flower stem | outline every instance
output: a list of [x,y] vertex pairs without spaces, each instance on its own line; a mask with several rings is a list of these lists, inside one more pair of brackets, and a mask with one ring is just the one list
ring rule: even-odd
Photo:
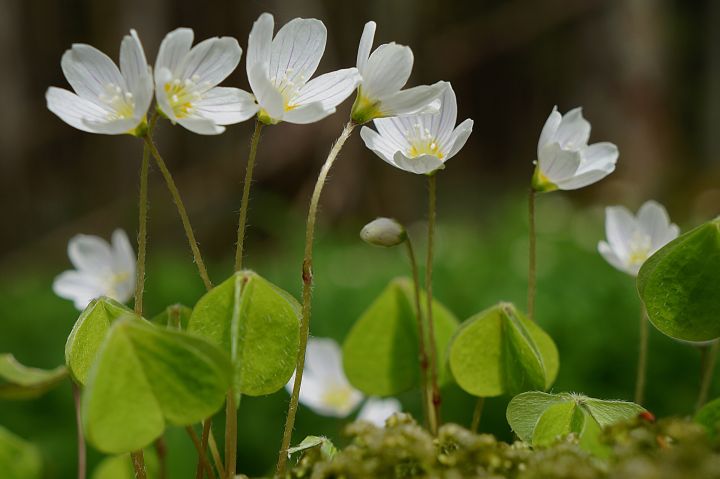
[[428,358],[425,343],[425,332],[423,322],[423,317],[421,303],[419,273],[415,254],[411,239],[408,236],[405,241],[409,259],[411,265],[414,288],[414,295],[418,334],[419,361],[421,376],[421,391],[423,411],[426,423],[429,428],[430,420],[429,412],[432,399],[432,391],[428,377]]
[[529,257],[528,280],[528,295],[527,302],[528,318],[531,322],[535,320],[535,307],[536,285],[536,236],[535,213],[535,207],[536,193],[534,189],[530,187],[529,198]]
[[649,334],[648,319],[643,305],[640,318],[640,330],[639,345],[638,362],[635,391],[634,402],[641,406],[644,400],[644,395],[646,378],[646,374],[648,347],[648,340]]
[[703,346],[701,352],[701,383],[698,397],[696,405],[696,410],[699,410],[707,402],[710,386],[711,385],[720,342],[719,340],[715,340],[709,345]]
[[476,434],[478,431],[484,407],[485,399],[484,397],[478,397],[474,410],[471,426],[471,431]]
[[144,456],[142,449],[137,451],[131,452],[131,458],[134,470],[135,479],[147,479],[145,468]]
[[72,389],[76,415],[77,440],[78,470],[78,479],[85,479],[87,472],[87,457],[86,448],[81,417],[81,411],[80,390],[78,385],[73,382]]
[[169,191],[176,206],[196,264],[200,275],[207,290],[212,289],[212,284],[208,275],[207,270],[202,257],[185,207],[179,192],[172,176],[156,147],[151,136],[145,134],[144,139],[162,174],[166,182]]
[[163,435],[155,441],[155,448],[158,459],[159,465],[159,479],[167,479],[167,444]]
[[[201,447],[203,454],[206,454],[212,422],[212,418],[208,417],[202,424]],[[201,479],[202,475],[203,468],[202,461],[199,461],[196,471],[196,478]]]
[[234,479],[236,471],[237,449],[237,407],[235,401],[234,391],[231,388],[226,397],[226,414],[225,437],[225,470],[227,479]]
[[247,217],[250,192],[257,149],[261,135],[263,123],[256,119],[255,124],[255,128],[251,140],[250,149],[244,181],[243,188],[237,234],[237,239],[235,261],[235,271],[240,271],[242,268],[244,245]]
[[287,453],[290,443],[298,406],[300,388],[304,369],[306,348],[308,342],[313,281],[312,263],[313,245],[314,236],[318,205],[323,187],[327,176],[342,147],[351,134],[356,124],[351,121],[346,124],[341,134],[332,148],[319,173],[311,199],[307,218],[304,257],[302,267],[303,290],[302,295],[302,315],[300,329],[300,339],[297,357],[295,378],[287,415],[281,447],[279,453],[275,476],[280,477],[284,475],[287,463]]
[[201,472],[206,471],[208,477],[215,479],[216,476],[207,458],[206,451],[202,447],[201,442],[192,426],[187,426],[186,430],[192,441],[198,453],[199,459],[199,466],[196,473],[196,479],[202,479],[203,473]]
[[433,298],[432,285],[434,243],[436,216],[436,174],[431,174],[428,178],[428,193],[429,197],[428,206],[428,236],[426,261],[425,282],[426,296],[427,302],[426,311],[428,327],[429,351],[429,361],[432,391],[432,409],[430,413],[430,430],[433,435],[437,434],[438,427],[440,420],[440,410],[441,400],[440,391],[438,385],[438,374],[437,353],[436,349],[432,305]]
[[209,440],[208,442],[213,460],[220,476],[221,477],[225,477],[225,471],[223,465],[222,459],[220,456],[219,450],[212,431],[212,428],[210,428],[209,436]]

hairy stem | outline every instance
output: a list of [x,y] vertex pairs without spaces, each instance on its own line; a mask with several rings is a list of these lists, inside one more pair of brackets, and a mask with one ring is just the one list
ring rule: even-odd
[[276,472],[276,477],[283,477],[287,463],[287,453],[290,443],[298,405],[300,388],[304,369],[306,348],[309,335],[313,278],[312,265],[313,243],[318,205],[323,187],[329,172],[340,151],[356,125],[352,122],[348,122],[331,150],[320,171],[310,202],[307,219],[304,257],[302,265],[302,280],[303,284],[302,301],[302,314],[300,330],[300,339],[296,364],[296,372],[281,445],[278,457]]
[[131,459],[133,466],[135,477],[135,479],[147,479],[147,476],[145,468],[144,456],[142,450],[138,450],[131,453]]
[[644,307],[643,305],[640,318],[640,329],[639,344],[638,361],[635,392],[634,403],[641,405],[644,401],[644,396],[646,377],[649,332],[648,321]]
[[484,397],[478,397],[474,410],[471,426],[471,431],[477,434],[484,407],[485,399]]
[[[212,418],[207,418],[202,424],[201,447],[204,454],[206,454],[212,421]],[[196,476],[198,479],[201,478],[203,468],[202,465],[202,461],[199,461],[196,471]]]
[[426,296],[427,302],[426,310],[428,329],[429,357],[430,377],[432,388],[432,409],[429,414],[430,420],[430,432],[436,436],[440,420],[440,412],[441,398],[438,383],[438,373],[437,354],[435,341],[434,324],[432,306],[433,297],[432,288],[432,281],[434,246],[435,227],[436,219],[436,174],[431,174],[428,178],[428,193],[429,197],[428,206],[428,238],[426,262],[425,281]]
[[531,322],[535,320],[535,308],[536,286],[536,236],[535,213],[535,205],[536,193],[534,189],[530,187],[529,198],[529,256],[528,279],[528,293],[527,302],[528,318]]
[[425,330],[423,320],[420,291],[420,284],[418,268],[415,254],[411,239],[408,236],[405,241],[408,256],[411,266],[414,289],[414,296],[418,333],[419,362],[421,375],[421,391],[423,411],[426,424],[429,428],[430,422],[429,412],[432,401],[432,391],[430,383],[428,380],[428,358],[425,343]]
[[236,470],[237,448],[237,407],[235,401],[235,397],[232,389],[227,393],[226,402],[226,415],[225,438],[225,470],[227,479],[234,479]]
[[86,445],[84,437],[81,415],[81,406],[80,389],[78,385],[73,382],[72,389],[76,415],[77,441],[78,479],[85,479],[87,474],[87,458]]
[[707,401],[708,396],[713,377],[718,351],[720,344],[720,340],[715,340],[709,345],[703,346],[701,352],[701,383],[698,397],[696,405],[696,410],[699,410]]
[[134,299],[134,311],[138,316],[142,316],[143,306],[143,300],[147,243],[148,182],[148,175],[150,155],[149,148],[144,144],[143,151],[143,156],[140,171],[139,202],[139,210],[138,233],[137,237],[138,245],[138,253],[136,263],[136,279]]
[[244,181],[243,188],[237,234],[237,239],[235,261],[235,271],[240,271],[242,267],[245,235],[247,219],[250,192],[257,151],[263,125],[261,121],[255,120],[255,128],[251,140],[250,149]]
[[194,445],[198,454],[199,460],[199,466],[196,475],[196,479],[202,479],[202,475],[203,470],[207,473],[207,477],[213,479],[217,478],[207,458],[206,451],[202,447],[201,442],[192,426],[187,426],[186,430]]

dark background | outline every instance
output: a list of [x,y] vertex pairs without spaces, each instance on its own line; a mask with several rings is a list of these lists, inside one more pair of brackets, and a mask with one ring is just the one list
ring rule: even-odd
[[[540,128],[555,104],[563,112],[580,105],[593,126],[591,141],[613,141],[620,149],[618,168],[609,178],[584,190],[542,196],[539,201],[539,271],[538,322],[553,335],[561,352],[561,372],[554,390],[570,390],[607,398],[632,398],[639,306],[632,279],[608,266],[594,250],[603,235],[603,206],[623,203],[634,210],[647,199],[660,200],[683,230],[720,214],[720,2],[654,0],[356,1],[122,0],[82,1],[2,0],[0,4],[0,198],[2,202],[0,253],[0,351],[11,351],[25,363],[47,368],[62,363],[64,342],[77,315],[70,302],[55,297],[50,288],[54,276],[70,266],[65,253],[68,238],[80,232],[108,237],[116,226],[136,232],[137,174],[143,144],[134,137],[91,135],[73,129],[46,110],[44,94],[49,85],[67,87],[58,62],[73,42],[90,43],[116,59],[121,38],[131,28],[137,29],[151,64],[163,35],[178,26],[193,27],[197,41],[215,35],[235,35],[245,50],[251,24],[264,10],[275,14],[276,28],[296,16],[320,18],[328,27],[328,44],[318,73],[354,65],[362,25],[371,18],[378,23],[375,45],[392,40],[412,46],[416,61],[410,85],[450,80],[458,96],[459,120],[473,117],[476,127],[466,146],[439,177],[439,240],[435,289],[437,296],[462,320],[502,299],[525,305],[527,233],[525,197]],[[367,150],[356,134],[344,149],[323,196],[317,246],[313,334],[342,339],[361,312],[393,276],[408,274],[402,251],[373,249],[356,239],[360,227],[375,216],[394,216],[407,224],[419,247],[423,246],[426,189],[423,178],[391,168]],[[320,165],[348,115],[350,99],[331,117],[311,125],[281,124],[265,130],[259,152],[252,203],[246,265],[298,296],[306,205]],[[234,125],[219,137],[199,136],[164,122],[157,130],[158,145],[175,175],[215,283],[231,274],[237,212],[252,122]],[[151,212],[147,307],[151,313],[177,301],[192,305],[203,292],[174,209],[158,171],[151,172]],[[0,404],[0,424],[41,445],[48,479],[75,475],[73,415],[68,384],[39,401]],[[659,414],[690,414],[698,385],[698,352],[652,331],[647,406]],[[240,471],[261,475],[271,468],[279,442],[288,395],[282,391],[270,397],[245,399],[240,410]],[[303,409],[299,413],[296,442],[306,434],[326,434],[341,442],[340,425]],[[171,477],[191,477],[189,445],[181,430],[170,431],[170,457],[179,464]],[[452,386],[446,392],[446,419],[468,423],[473,400]],[[491,399],[481,429],[511,438],[504,420],[504,399]],[[244,61],[224,84],[248,89]],[[414,393],[402,397],[406,409],[418,410]]]

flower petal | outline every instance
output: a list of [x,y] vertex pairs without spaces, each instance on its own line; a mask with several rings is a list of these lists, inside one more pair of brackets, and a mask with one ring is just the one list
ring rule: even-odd
[[153,84],[149,66],[146,59],[142,46],[136,31],[133,29],[123,39],[120,50],[120,69],[122,74],[126,81],[129,91],[133,94],[136,105],[136,112],[140,110],[144,114],[147,110],[152,99],[153,88]]
[[427,115],[427,123],[430,131],[437,142],[444,150],[448,150],[449,142],[454,133],[457,119],[457,102],[455,93],[450,84],[447,82],[447,86],[439,98],[441,103],[440,110],[437,114]]
[[547,146],[554,141],[554,138],[558,128],[562,120],[562,115],[557,110],[557,106],[554,106],[544,125],[540,135],[537,150],[538,158],[543,147]]
[[395,166],[406,171],[418,174],[427,174],[435,171],[444,168],[444,162],[439,158],[433,155],[421,155],[411,158],[407,157],[402,151],[397,151],[393,158]]
[[582,108],[578,107],[570,111],[563,116],[561,121],[554,136],[554,141],[558,142],[563,149],[580,149],[586,146],[590,135],[591,128],[590,123],[585,120],[582,115]]
[[628,267],[618,255],[616,254],[608,243],[604,241],[600,241],[598,244],[598,250],[605,260],[617,269],[621,271],[633,275],[637,274],[628,268]]
[[413,65],[413,53],[409,47],[392,43],[381,45],[371,54],[362,70],[363,81],[361,87],[363,95],[372,100],[378,100],[398,92],[408,81]]
[[297,87],[303,86],[315,72],[321,59],[325,49],[327,33],[325,26],[320,20],[296,18],[287,23],[279,30],[272,43],[268,73],[275,86],[286,85],[293,85]]
[[222,133],[226,130],[224,126],[220,126],[211,119],[195,115],[177,119],[177,123],[192,132],[203,135],[217,135]]
[[283,97],[266,75],[267,68],[267,64],[255,64],[251,70],[249,75],[250,83],[258,103],[261,108],[272,118],[276,120],[282,120],[284,112],[284,102]]
[[254,116],[258,110],[258,106],[253,95],[243,90],[237,88],[221,87],[215,87],[204,94],[201,100],[197,101],[194,105],[196,111],[200,115],[211,120],[219,125],[228,125],[244,121]]
[[377,132],[368,127],[363,126],[361,130],[360,135],[366,147],[372,151],[383,160],[393,166],[397,166],[395,163],[393,158],[398,149],[394,144],[390,142],[386,136],[378,134]]
[[107,94],[109,85],[116,85],[123,90],[127,90],[125,81],[118,68],[112,60],[105,54],[92,46],[84,44],[74,44],[71,49],[65,52],[61,60],[61,66],[66,78],[74,90],[81,97],[99,103],[100,97]]
[[237,40],[231,37],[208,38],[193,47],[184,59],[176,72],[180,79],[190,79],[202,89],[216,86],[234,71],[240,61],[242,51]]
[[607,240],[609,245],[617,257],[624,263],[629,254],[630,248],[630,243],[636,230],[637,226],[636,220],[627,208],[620,206],[614,206],[605,208],[605,228]]
[[641,230],[651,238],[653,253],[663,246],[677,237],[679,230],[677,226],[671,223],[669,216],[665,208],[660,204],[651,200],[643,204],[637,214],[637,223]]
[[617,146],[608,142],[600,142],[588,146],[581,151],[583,162],[578,170],[578,174],[590,169],[601,170],[605,170],[609,173],[613,171],[619,156],[619,152]]
[[560,180],[556,183],[559,189],[566,190],[573,190],[582,188],[588,186],[597,182],[609,175],[612,171],[598,169],[594,170],[585,171],[571,178]]
[[68,255],[70,260],[77,270],[96,276],[101,276],[112,273],[114,264],[112,251],[109,244],[103,239],[97,236],[80,234],[72,237],[68,244]]
[[189,28],[179,28],[167,34],[161,43],[155,64],[155,68],[156,84],[158,81],[158,72],[164,68],[168,70],[173,74],[176,72],[184,58],[189,52],[191,48],[194,36],[193,30]]
[[376,28],[376,24],[374,21],[370,21],[365,24],[359,44],[356,65],[358,70],[362,73],[366,66],[372,49]]
[[356,68],[349,68],[327,73],[319,76],[310,81],[301,88],[297,96],[291,100],[291,105],[304,105],[313,102],[321,102],[326,109],[332,109],[345,100],[355,89],[361,78]]
[[283,116],[283,121],[296,124],[309,124],[320,120],[332,114],[337,110],[333,107],[327,108],[322,102],[318,101],[303,105],[299,107],[286,111]]
[[103,295],[104,291],[96,278],[78,271],[70,270],[62,273],[55,278],[52,288],[55,293],[59,296],[66,299],[72,300],[76,309],[83,311],[92,300]]
[[342,354],[339,346],[334,340],[327,338],[310,338],[307,345],[305,370],[305,374],[316,377],[335,382],[348,383],[342,365]]
[[408,133],[414,128],[418,128],[422,129],[426,128],[425,121],[430,115],[420,115],[410,117],[392,117],[375,119],[373,122],[378,132],[388,144],[392,146],[393,151],[391,157],[394,156],[394,151],[407,151],[413,146],[408,138]]
[[46,93],[46,100],[48,109],[64,121],[71,126],[80,130],[92,133],[100,133],[97,129],[82,120],[92,120],[95,122],[105,122],[109,112],[97,104],[86,99],[80,97],[76,94],[64,89],[54,87],[50,87]]
[[111,242],[113,253],[113,269],[117,272],[131,272],[134,277],[136,262],[136,257],[126,232],[121,229],[116,229],[112,234]]
[[387,419],[394,414],[402,410],[402,406],[399,400],[392,398],[388,398],[384,399],[375,397],[370,397],[365,403],[358,414],[357,419],[370,422],[371,423],[378,427],[384,427]]
[[573,151],[563,150],[558,143],[551,143],[540,150],[538,157],[538,164],[541,172],[553,183],[559,186],[559,182],[564,181],[574,176],[582,160],[580,153]]
[[382,115],[386,117],[434,113],[438,112],[441,106],[440,102],[436,101],[443,93],[448,83],[443,81],[430,85],[423,85],[400,91],[382,99],[380,107]]
[[262,13],[254,23],[248,38],[248,48],[246,60],[246,69],[248,77],[253,66],[257,64],[265,64],[269,65],[274,25],[274,19],[272,15],[268,13]]
[[136,118],[121,119],[106,121],[107,120],[96,121],[87,119],[83,119],[82,122],[91,130],[96,133],[112,135],[124,134],[128,134],[133,132],[140,122],[142,118]]
[[445,160],[446,161],[456,155],[465,144],[471,133],[474,123],[472,119],[466,119],[452,131],[452,135],[449,143],[453,145],[450,150],[446,155]]

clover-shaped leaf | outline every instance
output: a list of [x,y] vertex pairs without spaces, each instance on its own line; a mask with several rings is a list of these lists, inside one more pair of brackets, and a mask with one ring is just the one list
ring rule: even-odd
[[549,388],[556,378],[559,366],[558,352],[552,339],[538,326],[521,315],[512,304],[501,303],[471,317],[463,323],[451,341],[449,349],[449,361],[450,369],[458,385],[467,392],[478,397],[490,397],[505,394],[517,394],[528,390]]
[[292,447],[287,450],[287,454],[290,456],[299,452],[305,452],[311,449],[318,448],[323,459],[326,460],[331,460],[337,452],[337,449],[334,445],[331,440],[323,436],[307,436],[296,446]]
[[51,370],[44,370],[25,366],[18,362],[12,354],[0,354],[0,399],[32,399],[40,396],[57,385],[68,376],[67,370],[63,365]]
[[180,330],[186,330],[192,313],[192,309],[181,304],[175,304],[169,306],[159,314],[151,318],[150,321],[154,324]]
[[12,433],[0,425],[0,471],[3,479],[39,479],[42,474],[42,459],[37,447]]

